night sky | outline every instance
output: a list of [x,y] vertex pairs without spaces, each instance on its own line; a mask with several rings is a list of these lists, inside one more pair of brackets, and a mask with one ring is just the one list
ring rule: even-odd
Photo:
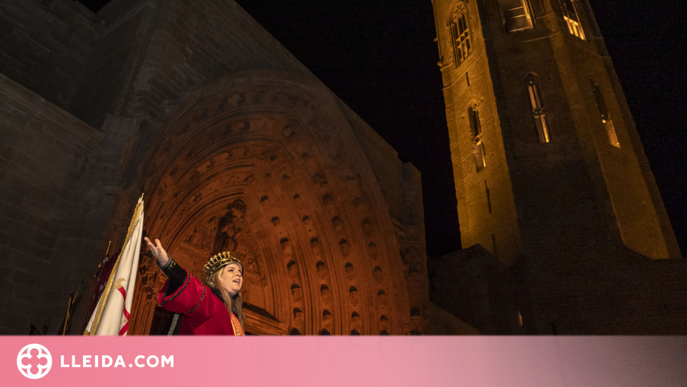
[[[239,4],[397,150],[402,161],[414,164],[422,173],[428,256],[440,256],[460,248],[460,239],[441,80],[431,0],[379,1],[365,0],[328,1],[298,0],[236,0]],[[687,77],[686,67],[685,4],[677,0],[600,0],[591,2],[619,77],[683,254],[687,251],[687,184],[685,180],[687,169],[686,97]],[[106,0],[80,0],[94,10],[100,9]]]

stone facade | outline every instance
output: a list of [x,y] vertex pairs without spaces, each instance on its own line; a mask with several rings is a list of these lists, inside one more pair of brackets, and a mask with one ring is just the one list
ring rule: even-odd
[[[471,247],[428,263],[419,170],[401,160],[389,145],[232,0],[114,0],[96,14],[69,0],[0,2],[0,292],[0,334],[24,333],[27,322],[50,321],[53,334],[64,313],[70,290],[86,279],[84,299],[90,297],[92,277],[109,241],[121,246],[136,199],[145,191],[147,234],[162,239],[173,257],[197,276],[206,257],[222,248],[232,250],[244,260],[247,331],[256,334],[338,334],[685,333],[687,317],[684,264],[612,64],[586,0],[433,0],[463,246]],[[130,330],[135,334],[147,334],[161,321],[154,297],[163,280],[150,258],[142,257]],[[76,330],[85,317],[83,298],[74,316]]]
[[[0,74],[1,125],[0,172],[0,202],[3,224],[0,230],[0,270],[4,296],[0,305],[0,334],[22,333],[29,319],[39,323],[49,318],[54,327],[62,319],[70,288],[91,277],[110,239],[113,246],[121,245],[137,198],[145,191],[147,235],[161,239],[173,257],[197,276],[210,253],[229,248],[242,258],[246,269],[245,295],[248,332],[259,334],[391,334],[476,332],[472,328],[429,302],[420,173],[411,165],[402,163],[393,149],[233,1],[149,0],[114,0],[96,14],[69,0],[35,1],[0,4]],[[155,294],[163,280],[150,259],[142,257],[130,332],[147,335],[155,318]],[[85,318],[82,306],[73,318],[79,323]]]
[[[522,332],[537,333],[661,332],[684,333],[687,309],[683,306],[669,312],[655,327],[643,326],[640,321],[657,317],[652,303],[636,294],[637,280],[659,299],[684,299],[684,286],[662,283],[677,271],[687,273],[672,229],[610,59],[587,0],[498,0],[434,0],[439,49],[463,246],[481,245],[514,273],[518,303],[524,322]],[[648,260],[671,260],[657,263]]]
[[514,297],[515,293],[513,277],[507,267],[501,263],[481,245],[475,245],[469,248],[460,250],[439,258],[433,258],[428,261],[428,271],[430,282],[430,294],[432,302],[476,329],[483,334],[499,335],[514,334],[518,333],[522,324]]

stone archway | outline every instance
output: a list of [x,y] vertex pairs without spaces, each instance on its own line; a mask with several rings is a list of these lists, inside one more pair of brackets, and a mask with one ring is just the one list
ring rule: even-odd
[[[146,184],[149,192],[145,223],[149,234],[162,240],[175,260],[198,276],[207,258],[219,249],[236,251],[245,264],[245,296],[248,332],[260,334],[403,334],[410,324],[410,311],[402,261],[387,207],[366,158],[348,124],[328,91],[318,84],[285,73],[253,71],[217,80],[201,88],[169,119],[163,129],[162,141],[149,152]],[[133,334],[147,334],[156,300],[143,299],[133,308],[141,323],[132,326]]]

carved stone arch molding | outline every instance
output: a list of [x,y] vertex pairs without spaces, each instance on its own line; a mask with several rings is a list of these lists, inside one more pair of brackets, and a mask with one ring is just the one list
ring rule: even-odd
[[455,22],[457,22],[457,18],[468,13],[468,6],[469,0],[456,0],[452,5],[452,10],[450,14],[451,16],[451,20]]
[[[149,235],[161,239],[172,257],[198,277],[202,275],[202,266],[208,257],[220,250],[232,250],[243,260],[245,273],[246,331],[257,334],[378,334],[382,331],[401,335],[410,324],[408,298],[402,263],[387,206],[366,157],[343,114],[328,90],[317,81],[282,72],[270,71],[250,71],[218,79],[201,86],[167,117],[160,129],[159,140],[148,152],[140,169],[146,188],[146,229]],[[156,304],[149,300],[133,306],[135,314],[151,316]],[[134,334],[148,334],[152,319],[148,317],[147,322],[134,325]]]

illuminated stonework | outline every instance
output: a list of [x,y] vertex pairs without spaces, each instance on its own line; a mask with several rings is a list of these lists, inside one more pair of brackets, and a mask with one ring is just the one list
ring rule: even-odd
[[[146,210],[144,228],[148,236],[161,239],[173,258],[196,276],[203,277],[202,266],[211,254],[227,249],[241,258],[245,270],[244,295],[248,334],[360,335],[475,332],[472,328],[446,313],[439,315],[428,297],[421,177],[415,166],[401,162],[393,148],[336,96],[234,1],[152,1],[140,2],[114,1],[94,15],[73,1],[13,2],[0,7],[9,30],[20,31],[2,47],[13,58],[27,54],[24,31],[48,46],[49,55],[33,57],[36,71],[3,60],[0,93],[4,106],[3,128],[22,151],[9,161],[19,167],[10,180],[33,195],[36,205],[28,205],[17,214],[32,224],[32,233],[22,233],[12,259],[33,268],[51,262],[50,272],[59,274],[60,281],[40,273],[41,288],[25,292],[30,302],[12,298],[3,312],[22,311],[15,326],[0,326],[0,332],[21,333],[28,318],[44,321],[47,314],[63,314],[63,302],[55,295],[68,294],[73,280],[92,277],[110,239],[115,252],[136,199],[145,191]],[[142,257],[130,327],[131,334],[164,333],[164,317],[155,300],[164,279],[150,257]],[[19,279],[37,284],[38,279],[28,276]],[[42,315],[26,317],[38,309]]]
[[[416,321],[409,308],[421,309],[426,301],[426,279],[414,280],[415,276],[423,275],[422,258],[415,252],[401,257],[393,225],[385,208],[384,199],[375,184],[364,154],[333,103],[321,90],[292,75],[271,71],[255,71],[226,77],[196,91],[189,101],[166,119],[160,142],[146,155],[148,196],[146,223],[148,233],[165,241],[173,258],[197,276],[202,276],[202,266],[211,254],[229,249],[244,262],[246,282],[243,289],[248,333],[259,334],[377,334],[384,330],[395,335],[422,329],[422,320]],[[155,303],[147,302],[135,307],[140,315],[150,315]],[[419,288],[412,305],[408,304],[408,291]],[[136,325],[133,332],[144,335],[150,327]],[[400,265],[407,260],[410,270]]]
[[[651,302],[636,288],[637,277],[657,288],[671,275],[669,266],[652,266],[655,260],[682,257],[617,78],[588,4],[582,0],[547,0],[531,2],[517,0],[489,1],[433,0],[439,50],[462,243],[464,250],[437,261],[434,300],[442,298],[447,310],[458,304],[465,314],[455,313],[466,321],[481,321],[478,329],[494,333],[532,332],[546,333],[646,332],[639,321],[653,315]],[[517,305],[505,305],[497,312],[490,308],[507,297],[493,297],[498,291],[479,293],[488,281],[480,271],[490,272],[494,265],[486,250],[515,275]],[[470,24],[472,53],[457,67],[446,54],[456,46],[455,32],[449,27],[454,19],[458,8]],[[452,289],[482,300],[483,304],[441,294]],[[629,307],[644,310],[637,319],[616,317]],[[494,270],[491,286],[499,287],[501,271]],[[485,260],[483,267],[469,263],[472,256]],[[470,317],[468,311],[478,304],[484,309]],[[678,332],[679,317],[666,321]],[[674,286],[664,294],[681,292]],[[652,267],[662,267],[660,277]],[[510,292],[507,285],[501,287],[505,295]],[[684,307],[675,316],[687,314]],[[450,275],[446,269],[460,270]],[[606,308],[594,307],[600,301]]]

